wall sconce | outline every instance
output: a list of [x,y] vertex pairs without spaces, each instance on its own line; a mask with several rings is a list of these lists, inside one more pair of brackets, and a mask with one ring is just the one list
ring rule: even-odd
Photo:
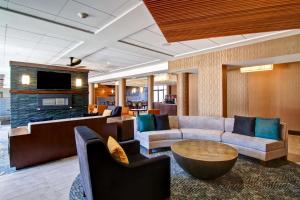
[[140,93],[143,93],[144,89],[143,87],[140,87]]
[[262,71],[266,71],[273,70],[273,66],[272,64],[270,65],[266,65],[256,66],[246,67],[240,68],[240,72],[243,73],[255,72]]
[[99,87],[97,82],[96,84],[95,82],[94,87],[94,88],[98,88]]
[[78,79],[80,78],[76,79],[76,85],[75,83],[76,87],[81,87],[82,85],[82,79]]
[[113,90],[112,88],[111,93],[114,94],[114,89]]
[[30,83],[30,76],[28,75],[23,74],[21,78],[21,83],[24,85],[29,85]]

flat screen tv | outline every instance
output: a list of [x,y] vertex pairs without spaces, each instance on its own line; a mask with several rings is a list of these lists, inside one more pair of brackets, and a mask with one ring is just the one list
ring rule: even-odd
[[37,89],[52,89],[67,90],[71,89],[71,74],[69,73],[58,73],[54,72],[38,71],[37,74]]

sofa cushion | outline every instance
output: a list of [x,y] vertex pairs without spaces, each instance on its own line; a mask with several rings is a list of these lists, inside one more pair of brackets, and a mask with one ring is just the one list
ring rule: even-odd
[[212,117],[194,116],[179,116],[179,126],[182,130],[182,128],[195,129],[196,129],[217,130],[224,131],[224,118],[216,117]]
[[233,132],[234,120],[234,118],[225,118],[225,132]]
[[152,114],[149,114],[145,115],[141,115],[137,116],[137,123],[138,131],[143,132],[147,131],[151,131],[155,130],[155,128],[154,119]]
[[183,137],[183,139],[191,139],[208,140],[220,142],[221,140],[221,136],[223,133],[223,131],[215,130],[196,129],[194,129],[182,128],[184,129],[180,129],[182,133]]
[[168,115],[154,115],[155,129],[158,130],[166,130],[170,129],[169,120]]
[[255,136],[254,132],[255,126],[255,117],[250,117],[238,116],[234,116],[234,124],[233,133],[236,133],[249,136]]
[[239,134],[228,132],[224,132],[226,133],[222,134],[222,142],[225,143],[232,144],[240,146],[254,149],[265,152],[271,151],[279,149],[284,148],[284,143],[285,142],[271,139],[260,138],[258,137],[253,137]]
[[272,139],[279,140],[280,138],[280,119],[276,118],[277,119],[258,118],[256,119],[255,128],[255,136],[258,137]]
[[153,141],[168,140],[178,139],[182,139],[182,134],[180,130],[178,129],[171,129],[167,130],[152,131],[142,132],[137,132],[136,135],[137,137],[134,139],[143,140],[149,142]]

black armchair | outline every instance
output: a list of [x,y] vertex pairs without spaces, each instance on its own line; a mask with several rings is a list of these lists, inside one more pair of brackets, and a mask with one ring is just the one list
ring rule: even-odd
[[167,156],[160,156],[149,159],[141,154],[140,153],[140,148],[139,141],[129,141],[120,143],[128,157],[130,164],[126,165],[119,162],[112,158],[106,146],[106,143],[100,135],[88,128],[83,126],[75,127],[75,134],[77,150],[79,161],[81,178],[85,194],[88,200],[118,200],[122,199],[139,200],[159,200],[168,199],[170,195],[170,158]]

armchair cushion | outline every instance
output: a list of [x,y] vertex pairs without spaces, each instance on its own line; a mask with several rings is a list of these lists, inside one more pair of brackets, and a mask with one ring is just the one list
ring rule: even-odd
[[109,136],[107,144],[107,146],[109,150],[109,151],[113,158],[120,162],[125,164],[129,164],[129,161],[127,156],[124,150],[123,149],[115,139],[110,136]]

